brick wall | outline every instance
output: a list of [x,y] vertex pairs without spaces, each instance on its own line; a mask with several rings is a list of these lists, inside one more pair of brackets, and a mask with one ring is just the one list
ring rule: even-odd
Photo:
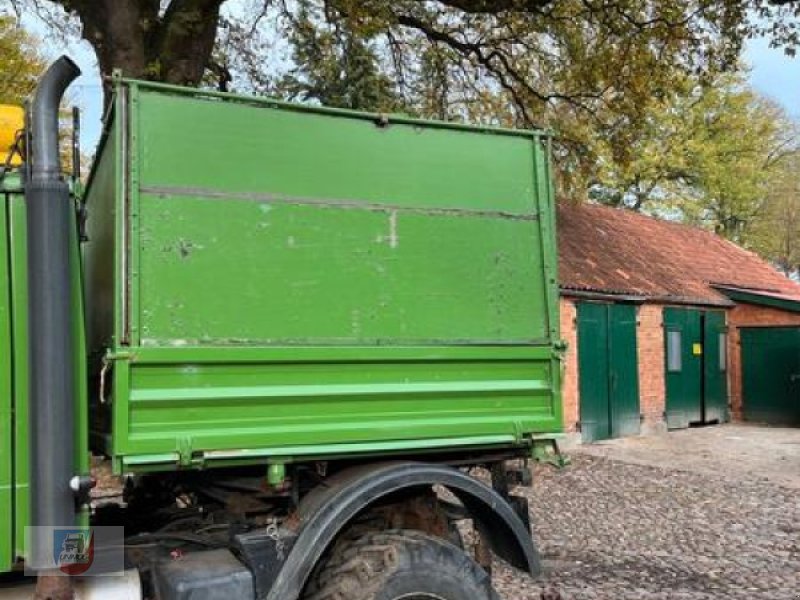
[[664,353],[665,349],[663,327],[663,306],[659,304],[644,304],[638,307],[637,324],[637,345],[640,399],[640,413],[644,415],[644,420],[642,424],[642,433],[649,433],[665,429],[664,417],[666,392],[664,367],[665,361]]
[[560,302],[560,318],[561,338],[567,343],[567,348],[562,365],[563,378],[562,383],[563,415],[565,431],[573,434],[576,430],[576,424],[579,419],[579,407],[577,345],[577,312],[575,303],[570,299],[561,297]]
[[744,304],[739,304],[728,312],[729,392],[732,419],[742,420],[742,405],[741,354],[740,337],[738,327],[749,326],[755,326],[800,325],[800,314],[783,311],[775,308]]

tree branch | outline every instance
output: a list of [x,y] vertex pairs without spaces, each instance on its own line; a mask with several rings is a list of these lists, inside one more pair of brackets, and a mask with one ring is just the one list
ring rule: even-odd
[[[554,3],[554,0],[442,0],[437,0],[439,4],[460,10],[469,14],[496,14],[506,12],[539,13],[544,9]],[[417,0],[423,4],[425,0]]]

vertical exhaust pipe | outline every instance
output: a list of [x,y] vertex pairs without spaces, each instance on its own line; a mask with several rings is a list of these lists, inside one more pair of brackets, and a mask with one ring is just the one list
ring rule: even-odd
[[[29,373],[30,524],[35,527],[29,537],[28,566],[40,572],[40,587],[47,568],[54,564],[51,538],[38,528],[48,526],[75,526],[75,497],[69,482],[75,474],[75,385],[76,359],[74,355],[73,316],[70,264],[70,234],[72,206],[68,186],[62,177],[59,147],[59,105],[67,88],[80,74],[80,69],[66,56],[53,63],[39,81],[30,110],[28,126],[30,138],[28,179],[25,183],[25,198],[27,210]],[[70,579],[49,577],[48,596],[53,597],[71,597]],[[51,588],[67,586],[64,595]]]

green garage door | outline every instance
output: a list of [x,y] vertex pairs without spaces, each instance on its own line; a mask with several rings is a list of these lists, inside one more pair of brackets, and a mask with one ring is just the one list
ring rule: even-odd
[[580,423],[583,441],[592,441],[638,434],[640,425],[636,331],[636,309],[634,305],[584,302],[578,304],[578,345],[579,367]]
[[666,418],[668,429],[686,428],[691,424],[722,422],[727,419],[727,370],[725,314],[721,311],[711,311],[677,308],[664,308],[666,388]]
[[701,314],[698,310],[664,308],[664,320],[666,367],[666,419],[668,428],[672,429],[688,427],[690,423],[702,421],[702,378],[703,374],[702,355],[702,337]]
[[740,328],[741,339],[743,408],[745,420],[772,424],[800,426],[800,327],[767,327],[763,328]]
[[727,353],[727,328],[725,322],[725,314],[721,311],[704,311],[703,316],[703,408],[703,423],[723,422],[728,420]]

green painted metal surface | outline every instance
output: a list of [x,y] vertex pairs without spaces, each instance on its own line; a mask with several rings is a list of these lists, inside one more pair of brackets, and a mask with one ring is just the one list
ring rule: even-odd
[[703,316],[703,370],[703,419],[705,423],[717,422],[721,423],[728,421],[728,385],[727,328],[725,318],[725,313],[721,311],[706,311]]
[[13,369],[12,378],[13,386],[14,472],[14,496],[13,511],[14,529],[12,537],[15,557],[24,556],[24,529],[28,524],[28,507],[29,503],[28,488],[29,455],[28,438],[28,384],[27,287],[27,257],[25,207],[23,197],[19,192],[9,196],[6,208],[8,213],[9,235],[3,242],[8,247],[10,277],[6,282],[7,292],[11,298],[12,320],[12,343]]
[[748,421],[782,425],[800,426],[800,327],[765,327],[763,328],[741,328],[742,376],[744,417]]
[[28,347],[27,318],[28,314],[27,279],[27,242],[26,217],[24,199],[20,193],[10,196],[8,205],[10,232],[7,242],[10,253],[10,265],[11,277],[8,284],[12,301],[12,332],[14,365],[13,370],[13,386],[15,446],[14,453],[15,467],[14,522],[15,526],[13,538],[16,557],[24,556],[25,528],[28,524],[29,496],[28,492],[29,452],[28,429],[28,388],[29,384],[28,363]]
[[[664,317],[666,368],[666,416],[667,426],[672,429],[688,427],[690,423],[702,422],[703,367],[702,356],[703,335],[702,330],[702,314],[699,310],[678,308],[665,308],[663,313]],[[677,363],[671,364],[670,353],[677,354]]]
[[[11,300],[9,286],[1,286],[0,291],[0,572],[9,570],[13,563],[14,537],[13,533],[14,521],[14,488],[13,393],[12,379],[13,375],[12,341],[11,336]],[[2,196],[3,204],[0,213],[0,282],[9,282],[8,221],[8,212],[9,194],[3,191]]]
[[612,433],[613,437],[621,437],[639,434],[641,423],[639,393],[637,339],[637,314],[635,305],[627,304],[611,304],[609,310],[610,350],[610,390]]
[[730,299],[740,303],[771,307],[784,311],[796,313],[800,312],[800,302],[786,297],[781,297],[780,294],[760,293],[750,290],[746,290],[722,286],[715,286],[718,290],[726,295]]
[[581,302],[578,306],[578,335],[580,418],[581,431],[584,441],[593,441],[638,434],[640,425],[636,323],[636,306],[628,304]]
[[[720,347],[726,334],[725,312],[671,307],[664,309],[666,390],[666,418],[668,427],[672,429],[687,427],[691,424],[722,422],[728,418],[727,363],[726,350],[720,355]],[[677,349],[677,364],[671,364],[670,355],[674,343]]]
[[104,352],[112,365],[109,428],[96,432],[119,469],[166,463],[198,466],[214,460],[291,460],[309,456],[411,451],[435,448],[525,445],[532,434],[561,430],[556,271],[553,200],[546,147],[539,133],[491,130],[283,104],[128,81],[118,83],[113,115],[87,190],[90,241],[86,247],[86,278],[93,371]]
[[588,442],[609,439],[611,435],[609,400],[609,363],[608,308],[606,304],[583,302],[578,304],[578,338],[580,417],[580,428],[583,440]]
[[[232,339],[254,344],[462,343],[529,343],[548,339],[547,321],[530,315],[545,313],[539,226],[535,199],[534,146],[527,137],[495,136],[397,126],[380,129],[370,122],[226,104],[141,92],[139,98],[140,179],[138,203],[138,256],[130,257],[138,268],[139,296],[132,298],[131,337],[143,345],[224,343]],[[165,132],[181,122],[183,135],[165,137]],[[208,293],[212,273],[214,294]]]

